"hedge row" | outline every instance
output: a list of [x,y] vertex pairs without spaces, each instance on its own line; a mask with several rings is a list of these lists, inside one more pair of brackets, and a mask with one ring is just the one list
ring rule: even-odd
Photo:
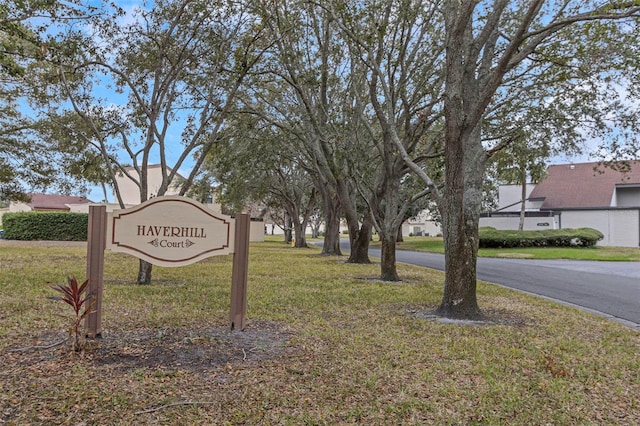
[[88,214],[83,213],[53,212],[22,212],[20,213],[5,213],[2,218],[2,223],[4,234],[4,238],[10,240],[36,240],[59,241],[87,241]]
[[604,237],[603,233],[591,228],[541,230],[539,231],[522,231],[500,230],[490,227],[483,227],[479,229],[479,242],[480,248],[505,248],[528,247],[573,247],[577,246],[586,247],[594,246],[600,240]]

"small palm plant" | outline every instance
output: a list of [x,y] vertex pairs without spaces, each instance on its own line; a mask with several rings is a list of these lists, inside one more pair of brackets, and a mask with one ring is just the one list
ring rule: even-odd
[[86,294],[88,283],[86,279],[80,286],[75,277],[67,277],[68,282],[67,285],[59,284],[51,287],[62,294],[62,296],[50,296],[49,298],[53,300],[60,300],[70,305],[74,309],[75,316],[68,331],[69,333],[69,344],[71,349],[75,352],[80,352],[84,350],[86,346],[86,339],[83,331],[80,325],[87,315],[92,312],[91,309],[95,301],[93,294],[84,295]]

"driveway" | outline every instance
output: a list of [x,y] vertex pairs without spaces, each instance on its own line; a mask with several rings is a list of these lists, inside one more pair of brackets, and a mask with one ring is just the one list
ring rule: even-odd
[[[614,262],[555,260],[539,260],[484,258],[479,258],[477,268],[478,279],[550,299],[604,316],[640,330],[640,262]],[[444,271],[444,256],[439,254],[398,250],[396,254],[397,261]],[[371,247],[369,252],[371,257],[380,257],[380,249]],[[341,246],[348,251],[348,241],[345,246]]]

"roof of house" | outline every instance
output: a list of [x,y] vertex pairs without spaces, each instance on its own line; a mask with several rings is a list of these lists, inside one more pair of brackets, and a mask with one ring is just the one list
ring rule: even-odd
[[541,209],[599,208],[610,207],[616,185],[640,184],[640,161],[630,162],[631,170],[626,173],[602,166],[597,163],[589,163],[554,165],[548,167],[548,174],[534,189],[530,195],[529,199],[544,199]]
[[63,210],[69,210],[68,204],[86,204],[94,202],[85,197],[71,196],[51,194],[37,194],[34,193],[30,194],[31,202],[27,203],[32,209]]

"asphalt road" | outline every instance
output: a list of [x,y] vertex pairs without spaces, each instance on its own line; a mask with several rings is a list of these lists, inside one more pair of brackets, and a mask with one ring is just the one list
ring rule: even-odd
[[[640,262],[614,262],[555,260],[542,260],[479,258],[477,268],[478,279],[551,299],[599,314],[640,330]],[[397,250],[397,261],[431,268],[444,271],[444,256],[438,254]],[[369,252],[371,257],[380,257],[380,249],[371,247]],[[345,248],[348,252],[348,241]]]

